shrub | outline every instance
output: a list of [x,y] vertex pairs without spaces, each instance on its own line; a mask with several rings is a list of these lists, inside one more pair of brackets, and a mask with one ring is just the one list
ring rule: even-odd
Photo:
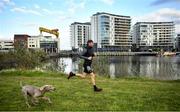
[[40,50],[36,50],[21,48],[17,48],[13,51],[10,51],[6,53],[1,53],[0,56],[0,69],[7,69],[11,68],[28,69],[32,69],[36,67],[36,66],[40,66],[44,57],[45,57],[45,53],[44,52]]

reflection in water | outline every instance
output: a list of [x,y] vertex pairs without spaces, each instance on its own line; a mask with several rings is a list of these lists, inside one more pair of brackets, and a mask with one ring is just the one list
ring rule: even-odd
[[[107,75],[111,78],[121,77],[130,76],[143,76],[152,78],[156,79],[165,80],[173,80],[180,79],[180,69],[177,68],[180,68],[180,57],[165,57],[137,56],[114,56],[112,57],[96,57],[93,62],[93,68],[96,73],[96,74],[103,75]],[[82,71],[82,64],[83,60],[81,60],[78,58],[59,58],[61,59],[56,59],[56,64],[50,62],[53,67],[60,67],[62,72],[62,66],[65,65],[64,68],[64,72],[67,73],[71,71],[78,72]],[[63,62],[64,64],[61,63]],[[58,61],[58,65],[57,63]]]
[[116,72],[115,68],[115,64],[111,63],[109,66],[109,74],[110,72],[109,76],[110,74],[110,78],[115,78],[115,70]]

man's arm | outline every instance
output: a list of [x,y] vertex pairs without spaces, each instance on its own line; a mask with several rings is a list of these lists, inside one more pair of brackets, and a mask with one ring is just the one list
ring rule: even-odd
[[86,57],[85,54],[87,51],[87,49],[84,49],[83,52],[82,52],[78,54],[79,58],[87,60],[92,60],[88,58],[90,57]]
[[90,57],[80,56],[81,59],[90,60],[92,60],[92,57]]

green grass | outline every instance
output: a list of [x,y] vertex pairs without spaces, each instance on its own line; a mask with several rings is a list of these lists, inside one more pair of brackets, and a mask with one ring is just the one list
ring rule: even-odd
[[[4,72],[0,72],[0,110],[30,110],[28,111],[35,110],[49,111],[62,110],[113,110],[140,110],[138,111],[145,110],[153,111],[158,110],[158,111],[173,110],[180,110],[180,81],[161,81],[139,78],[110,79],[102,77],[97,77],[97,85],[103,88],[103,92],[99,93],[94,93],[88,79],[84,80],[79,79],[75,78],[68,80],[66,78],[63,74],[57,73],[30,71],[6,71]],[[30,108],[26,107],[25,101],[21,93],[21,89],[19,83],[21,80],[24,84],[28,84],[37,86],[41,86],[46,84],[50,84],[56,86],[56,91],[45,95],[50,97],[53,103],[54,104],[49,104],[45,101],[41,100],[39,104]]]

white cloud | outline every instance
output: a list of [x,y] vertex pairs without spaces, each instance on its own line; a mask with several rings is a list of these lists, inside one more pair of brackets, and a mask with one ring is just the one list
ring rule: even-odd
[[69,7],[68,10],[71,14],[74,14],[77,10],[81,10],[85,8],[85,5],[87,0],[82,0],[79,2],[78,2],[74,0],[70,0],[67,2]]
[[51,14],[52,12],[50,10],[46,9],[42,9],[42,11],[44,11],[46,13]]
[[160,10],[159,9],[158,14],[162,16],[166,17],[170,16],[168,17],[180,18],[180,10],[172,9],[168,8],[164,8]]
[[143,21],[175,21],[179,19],[180,19],[180,10],[178,10],[171,8],[164,8],[157,10],[157,11],[146,14],[142,16],[136,17],[135,20],[138,21],[138,20]]
[[5,7],[10,6],[15,6],[15,3],[13,1],[9,0],[0,0],[0,12],[2,12]]
[[101,0],[102,2],[106,4],[111,5],[114,3],[114,0]]
[[44,9],[46,8],[42,9],[43,12],[47,15],[52,15],[56,16],[63,15],[65,13],[63,11],[57,10],[59,11],[55,10]]
[[22,25],[26,27],[38,27],[38,24],[36,23],[23,23]]
[[40,7],[38,4],[34,4],[34,8],[31,9],[24,6],[19,7],[15,7],[10,10],[13,12],[15,12],[27,14],[31,14],[41,16],[52,16],[52,15],[57,17],[57,16],[65,14],[63,13],[65,12],[58,10],[51,10],[44,8]]
[[36,9],[40,9],[40,6],[38,4],[34,4],[34,6]]
[[148,21],[154,22],[163,21],[174,21],[176,25],[176,33],[180,33],[180,10],[179,10],[172,8],[164,8],[157,10],[157,11],[146,14],[142,16],[135,17],[131,20],[133,20],[133,25],[135,22]]
[[152,6],[159,5],[167,3],[174,3],[172,2],[177,3],[179,3],[180,1],[180,0],[156,0],[151,3]]
[[39,12],[35,10],[29,9],[28,9],[25,7],[16,7],[10,10],[13,12],[18,12],[26,14],[31,14],[41,16],[43,15]]
[[3,4],[10,4],[12,2],[9,0],[3,0],[1,1],[5,3]]

